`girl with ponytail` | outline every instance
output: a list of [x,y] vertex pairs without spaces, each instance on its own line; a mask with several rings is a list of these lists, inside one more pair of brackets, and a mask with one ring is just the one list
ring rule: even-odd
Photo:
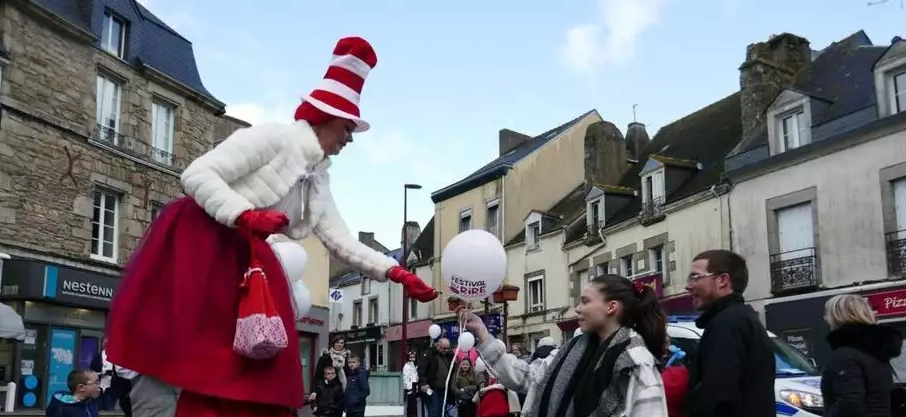
[[525,363],[506,353],[502,343],[491,338],[478,317],[465,312],[466,328],[474,333],[479,341],[478,350],[489,368],[493,369],[502,384],[513,390],[528,390],[528,395],[521,414],[526,417],[586,417],[591,416],[667,417],[667,407],[658,364],[666,347],[666,318],[653,288],[617,275],[604,275],[596,278],[583,290],[580,301],[575,310],[583,334],[572,339],[559,351],[540,380],[531,379]]

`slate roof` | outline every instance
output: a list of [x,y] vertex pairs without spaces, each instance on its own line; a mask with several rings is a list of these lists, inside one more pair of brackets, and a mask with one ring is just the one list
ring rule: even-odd
[[[721,180],[724,164],[724,158],[736,147],[742,138],[740,93],[737,92],[668,125],[661,128],[643,152],[637,163],[631,166],[622,176],[619,186],[638,190],[642,187],[639,175],[649,157],[662,161],[668,161],[668,165],[683,169],[689,169],[692,162],[700,164],[702,169],[695,168],[695,173],[674,191],[666,196],[666,204],[677,201],[706,190]],[[637,216],[641,209],[642,195],[640,194],[604,221],[609,225],[617,224]],[[573,213],[572,218],[579,221],[567,230],[566,243],[580,239],[586,231],[586,222],[584,218],[585,207],[584,198],[582,204],[577,207],[578,213]]]
[[135,0],[29,0],[32,2],[84,31],[96,35],[95,46],[99,48],[105,12],[109,9],[129,23],[125,61],[138,70],[148,66],[179,82],[200,95],[224,107],[222,103],[205,88],[198,70],[192,44],[164,22]]
[[[364,274],[354,270],[330,279],[329,284],[331,288],[342,287],[361,283],[363,279],[367,279]],[[398,248],[387,252],[384,254],[398,261],[401,259],[402,252],[402,248]]]
[[434,257],[434,227],[435,219],[433,216],[416,239],[412,246],[412,250],[416,253],[418,260],[413,264],[420,265],[424,264]]
[[[821,100],[827,102],[828,106],[812,106],[812,129],[821,125],[866,108],[876,105],[873,68],[874,64],[886,51],[887,46],[874,46],[864,31],[860,30],[844,39],[833,43],[817,53],[809,68],[799,73],[796,81],[791,89]],[[738,154],[767,145],[768,139],[765,133],[736,153]]]
[[[585,204],[585,184],[583,183],[576,187],[559,201],[551,208],[545,211],[545,213],[554,217],[558,220],[550,225],[549,224],[547,229],[542,231],[542,235],[553,231],[558,230],[575,221],[578,216],[584,216]],[[520,233],[504,245],[506,246],[514,245],[525,242],[525,233]]]
[[503,155],[492,161],[461,180],[453,184],[432,193],[431,199],[435,204],[487,183],[501,177],[518,162],[536,150],[554,139],[572,127],[582,119],[597,111],[593,109],[572,120],[522,143]]

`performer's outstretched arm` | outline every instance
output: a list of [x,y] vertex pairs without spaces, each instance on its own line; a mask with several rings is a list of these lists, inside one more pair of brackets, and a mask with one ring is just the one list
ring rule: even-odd
[[268,124],[238,130],[216,147],[191,163],[182,173],[181,180],[186,193],[190,196],[210,215],[220,223],[229,226],[234,226],[237,217],[242,213],[255,208],[250,201],[232,189],[228,184],[261,167],[273,160],[281,148],[285,125]]
[[329,190],[329,180],[325,180],[322,191],[326,206],[321,219],[313,231],[331,254],[340,261],[376,280],[381,281],[387,281],[387,272],[393,267],[398,265],[397,261],[365,245],[352,237],[334,202]]

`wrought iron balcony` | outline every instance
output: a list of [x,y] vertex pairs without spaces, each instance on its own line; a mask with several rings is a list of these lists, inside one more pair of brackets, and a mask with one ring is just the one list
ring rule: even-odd
[[175,157],[172,153],[156,148],[131,137],[118,132],[113,128],[98,123],[93,139],[99,143],[105,145],[134,157],[144,160],[159,166],[180,171],[186,167],[185,161]]
[[885,234],[888,267],[888,271],[891,276],[906,277],[906,229]]
[[812,247],[770,255],[770,269],[772,293],[777,294],[809,290],[817,288],[819,284],[819,260],[815,248]]
[[602,242],[601,235],[600,231],[605,227],[605,221],[597,221],[589,225],[586,232],[585,241],[586,244],[589,245],[597,244]]
[[643,225],[650,224],[659,221],[665,217],[664,207],[665,199],[664,197],[654,197],[643,202],[639,217],[640,221]]

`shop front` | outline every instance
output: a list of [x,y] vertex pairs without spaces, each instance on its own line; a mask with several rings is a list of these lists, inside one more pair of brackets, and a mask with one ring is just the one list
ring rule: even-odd
[[344,338],[348,350],[362,359],[362,364],[372,371],[386,370],[385,352],[386,346],[384,339],[384,328],[381,326],[368,326],[357,329],[330,333],[330,340],[332,341],[339,337]]
[[0,291],[0,299],[14,308],[23,318],[26,331],[24,340],[16,344],[8,367],[13,379],[19,382],[18,407],[29,408],[43,408],[53,393],[67,390],[66,381],[70,370],[89,367],[93,356],[102,349],[102,342],[107,310],[120,280],[114,276],[31,260],[13,259],[3,262],[3,282]]
[[329,343],[329,308],[318,306],[312,306],[310,312],[296,322],[296,328],[299,346],[299,353],[301,361],[305,392],[313,392],[314,382],[318,380],[319,376],[315,375],[316,366],[318,357],[321,351],[327,347]]
[[[824,307],[827,300],[836,295],[849,293],[863,295],[874,310],[880,323],[896,328],[906,334],[906,286],[901,282],[870,284],[862,286],[824,291],[769,300],[765,305],[765,316],[766,328],[808,357],[813,359],[820,365],[830,356],[831,350],[826,341],[826,337],[830,330],[824,319]],[[899,374],[906,377],[906,358],[902,357],[890,361]]]
[[[430,346],[430,342],[429,329],[432,324],[432,320],[428,319],[411,322],[407,324],[407,350],[419,354]],[[388,369],[392,371],[401,371],[404,363],[400,361],[400,350],[402,347],[402,333],[403,327],[401,324],[388,327],[385,338],[388,343]]]

